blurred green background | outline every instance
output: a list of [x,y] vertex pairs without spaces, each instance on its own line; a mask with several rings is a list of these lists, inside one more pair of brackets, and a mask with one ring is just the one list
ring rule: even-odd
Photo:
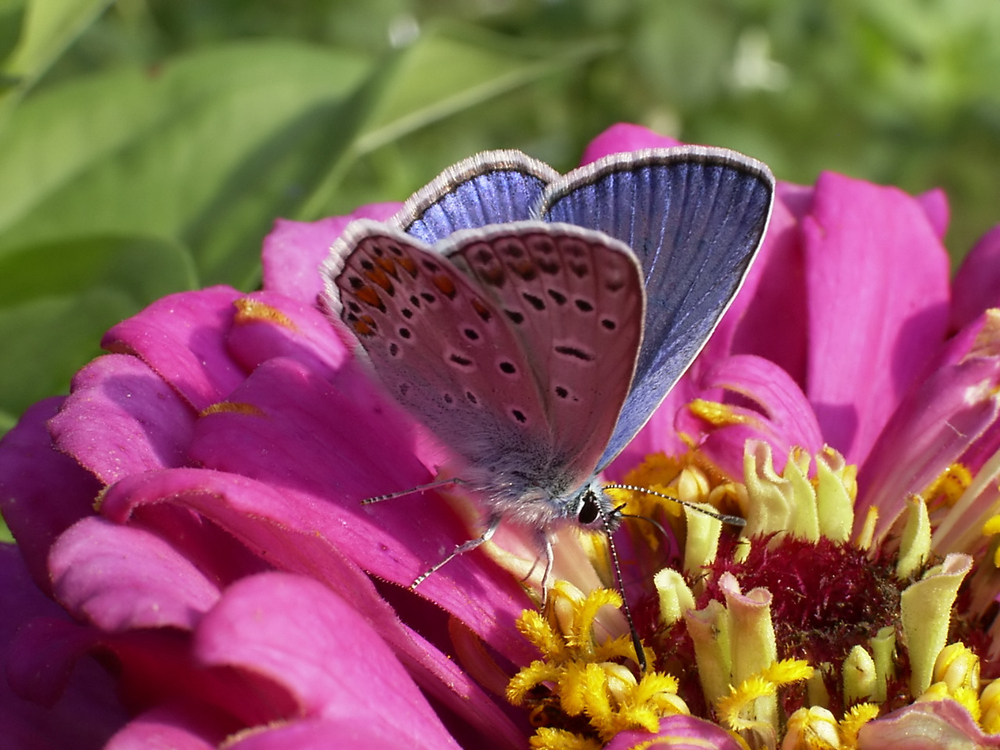
[[275,216],[311,220],[372,201],[400,200],[453,162],[485,148],[517,147],[565,171],[575,164],[585,143],[612,122],[633,121],[685,140],[731,147],[767,161],[780,178],[808,184],[825,168],[919,192],[941,185],[949,194],[954,218],[946,241],[956,260],[1000,217],[997,199],[1000,146],[1000,3],[996,0],[801,0],[118,0],[0,0],[0,433],[35,399],[67,390],[70,374],[96,353],[102,331],[165,293],[221,282],[250,290],[258,283],[260,242]]

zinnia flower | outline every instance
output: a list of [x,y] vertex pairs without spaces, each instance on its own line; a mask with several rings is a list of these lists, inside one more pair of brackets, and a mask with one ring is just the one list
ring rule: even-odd
[[[540,613],[528,593],[540,575],[532,547],[509,530],[480,552],[454,560],[410,592],[407,587],[429,564],[478,533],[474,504],[427,493],[367,507],[358,500],[427,483],[446,458],[426,432],[372,385],[317,305],[319,263],[352,216],[386,219],[399,205],[385,204],[312,224],[279,221],[264,245],[264,290],[248,294],[221,287],[167,297],[107,332],[104,355],[79,372],[69,397],[38,403],[0,443],[0,503],[19,545],[4,549],[5,734],[15,746],[210,747],[519,747],[636,747],[659,741],[681,747],[880,747],[999,742],[1000,717],[987,679],[997,676],[993,618],[999,581],[988,535],[999,531],[997,392],[1000,370],[995,262],[1000,233],[986,235],[950,285],[941,241],[948,212],[941,193],[919,197],[826,173],[812,189],[781,184],[767,240],[749,280],[709,345],[609,475],[747,518],[743,532],[644,495],[623,494],[631,509],[660,525],[631,519],[616,538],[651,669],[640,674],[619,612],[602,540],[572,532],[561,534],[550,605]],[[615,126],[592,142],[584,158],[671,143],[638,127]]]

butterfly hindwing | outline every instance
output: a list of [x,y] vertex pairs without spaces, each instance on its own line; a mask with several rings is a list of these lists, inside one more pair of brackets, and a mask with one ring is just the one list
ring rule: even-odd
[[435,249],[376,222],[354,222],[325,266],[329,298],[336,298],[335,310],[357,339],[387,390],[473,468],[479,485],[497,495],[519,496],[535,488],[570,491],[590,476],[610,436],[629,387],[641,337],[643,298],[639,266],[627,246],[585,229],[525,222],[457,233]]
[[396,226],[431,246],[456,231],[529,219],[531,210],[535,207],[545,187],[560,176],[551,167],[518,151],[502,150],[480,153],[448,168],[438,177],[409,199],[391,221]]
[[523,222],[474,232],[457,233],[441,250],[452,258],[490,295],[520,342],[538,385],[549,425],[548,439],[555,460],[560,462],[575,482],[590,478],[609,439],[630,386],[642,334],[644,300],[639,265],[629,248],[599,233],[568,225]]
[[341,306],[340,317],[360,343],[376,374],[391,395],[433,431],[448,446],[471,463],[482,462],[489,448],[500,451],[505,444],[526,442],[527,434],[547,431],[542,401],[520,345],[493,304],[448,260],[415,239],[373,222],[355,222],[338,244],[344,261],[339,272],[328,263],[330,281]]
[[764,235],[773,196],[773,178],[766,166],[728,150],[693,147],[651,150],[611,156],[575,171],[549,186],[540,202],[539,212],[544,220],[586,226],[613,236],[632,248],[642,265],[647,299],[643,340],[632,388],[598,468],[606,466],[635,435],[703,347],[741,285]]

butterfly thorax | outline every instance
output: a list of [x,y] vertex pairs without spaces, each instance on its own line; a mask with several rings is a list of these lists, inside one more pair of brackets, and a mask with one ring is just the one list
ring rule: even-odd
[[548,530],[570,523],[587,528],[604,529],[617,527],[619,519],[613,512],[611,501],[603,491],[601,482],[595,475],[582,484],[567,476],[527,477],[516,471],[483,473],[473,470],[469,482],[487,511],[494,515],[498,515],[513,523],[541,530]]

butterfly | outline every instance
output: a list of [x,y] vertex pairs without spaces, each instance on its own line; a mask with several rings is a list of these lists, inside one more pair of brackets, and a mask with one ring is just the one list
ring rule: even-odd
[[707,341],[742,284],[764,236],[773,200],[774,180],[766,165],[734,152],[719,148],[684,147],[615,154],[561,176],[548,165],[515,151],[484,152],[452,166],[408,200],[389,222],[354,221],[334,245],[322,268],[327,309],[356,339],[358,351],[388,392],[461,460],[457,478],[478,496],[489,517],[485,533],[461,546],[414,582],[414,586],[447,561],[489,539],[503,520],[533,529],[546,556],[545,583],[553,562],[549,532],[565,522],[612,531],[617,519],[598,476],[638,432]]

